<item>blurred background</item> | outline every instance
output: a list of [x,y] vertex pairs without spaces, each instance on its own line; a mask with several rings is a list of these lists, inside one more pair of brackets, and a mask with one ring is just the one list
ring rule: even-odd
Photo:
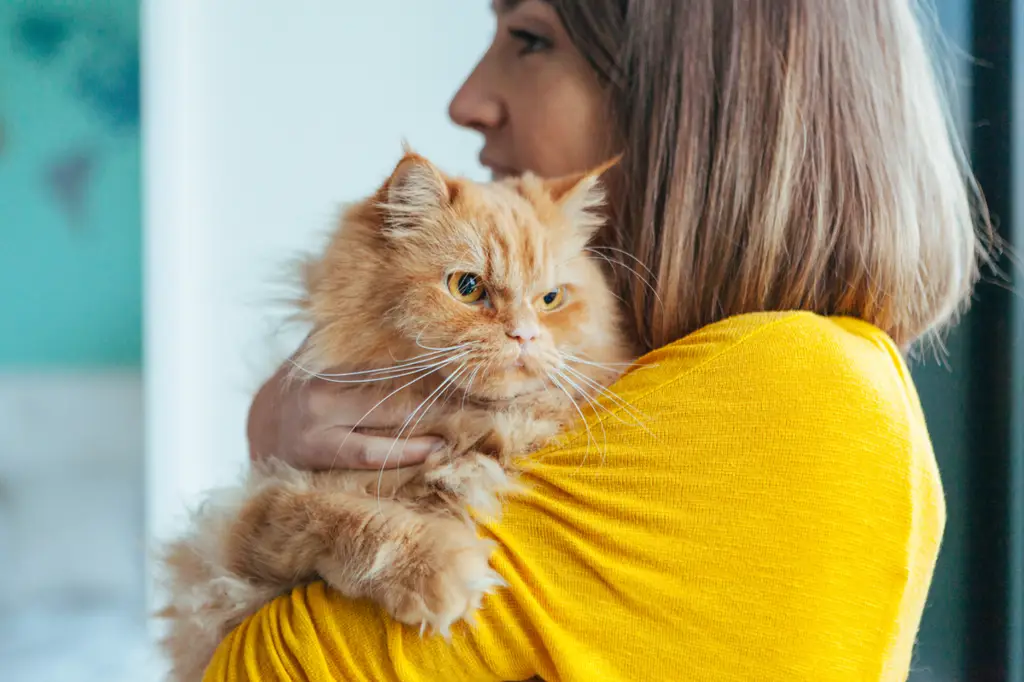
[[[147,550],[181,526],[183,510],[203,488],[233,479],[246,463],[244,420],[251,394],[298,339],[283,323],[287,260],[328,230],[338,204],[370,191],[394,163],[402,136],[448,170],[482,178],[475,161],[479,141],[447,122],[446,103],[489,40],[492,27],[486,0],[378,0],[374,2],[234,0],[212,2],[113,0],[0,0],[0,679],[5,682],[156,681],[162,668],[150,647],[146,613],[154,595],[147,582]],[[950,520],[918,647],[913,681],[1024,681],[1024,305],[1004,282],[982,285],[974,309],[950,339],[948,360],[914,366],[947,491]],[[1015,196],[1022,196],[1021,78],[1024,74],[1024,2],[1016,0],[934,0],[942,26],[957,49],[958,109],[974,163],[1005,237],[1024,250],[1024,229]]]

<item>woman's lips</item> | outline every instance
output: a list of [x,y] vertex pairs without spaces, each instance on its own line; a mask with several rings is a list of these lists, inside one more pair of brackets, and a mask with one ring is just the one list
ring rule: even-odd
[[480,160],[481,165],[482,165],[490,170],[494,179],[501,179],[506,177],[520,175],[521,173],[516,169],[510,166],[502,164],[481,155]]

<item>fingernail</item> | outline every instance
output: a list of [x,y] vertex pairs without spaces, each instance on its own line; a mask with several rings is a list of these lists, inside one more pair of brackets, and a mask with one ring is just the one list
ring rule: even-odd
[[412,456],[421,456],[425,457],[439,451],[445,447],[445,441],[441,439],[430,438],[409,446],[406,450],[406,454]]

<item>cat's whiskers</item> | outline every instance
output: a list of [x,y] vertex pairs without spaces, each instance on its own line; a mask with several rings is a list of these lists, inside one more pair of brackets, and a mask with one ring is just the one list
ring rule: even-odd
[[567,364],[562,368],[564,369],[597,392],[610,400],[622,411],[629,415],[632,419],[634,424],[650,435],[653,435],[647,427],[644,421],[650,421],[650,417],[639,410],[637,408],[610,389],[604,386]]
[[403,360],[391,366],[341,373],[316,373],[301,366],[294,362],[290,361],[297,368],[318,378],[339,378],[370,375],[395,371],[401,371],[438,360],[459,350],[468,349],[470,344],[463,344],[450,350],[434,351]]
[[[433,402],[421,414],[419,418],[408,431],[403,444],[403,448],[408,444],[420,422],[426,414],[428,410],[432,408]],[[445,389],[437,396],[438,398],[442,395],[446,395],[445,399],[438,408],[441,410],[455,392]],[[464,364],[456,370],[450,378],[454,380],[456,376],[464,374],[461,371],[467,368],[468,363],[462,363]],[[457,389],[457,385],[458,381],[454,381],[448,385],[448,388],[452,388]],[[380,490],[378,485],[378,499],[379,501]],[[401,435],[401,430],[396,438],[396,441]],[[398,468],[400,470],[400,464]]]
[[[635,362],[621,363],[600,363],[578,357],[570,353],[563,351],[559,351],[562,358],[570,360],[575,363],[595,367],[613,372],[621,372],[627,369],[633,368],[637,370],[646,368],[657,367],[657,364],[643,365],[639,365]],[[581,354],[585,354],[577,350]]]
[[627,257],[631,259],[647,272],[650,277],[656,282],[657,280],[657,275],[642,261],[634,255],[623,249],[615,247],[609,246],[592,245],[587,247],[588,250],[593,251],[612,251]]
[[313,375],[313,376],[329,383],[346,384],[364,384],[390,381],[415,374],[428,369],[434,369],[442,367],[454,360],[460,359],[469,355],[471,351],[467,351],[439,360],[435,359],[431,363],[410,368],[406,368],[405,371],[387,374],[382,376],[372,376],[364,378],[348,379],[340,379],[332,378],[322,375]]
[[481,371],[484,365],[479,363],[477,366],[469,376],[466,386],[462,389],[463,395],[460,411],[465,409],[465,402],[468,395],[476,378]]
[[635,417],[641,417],[648,419],[647,415],[642,414],[638,409],[609,388],[603,385],[572,366],[570,362],[563,365],[563,369],[577,378],[609,399],[622,409],[628,412]]
[[[409,432],[411,436],[418,425],[445,388],[455,381],[466,368],[469,363],[463,362],[454,372],[447,377],[425,398],[419,404],[407,418],[394,438],[391,446],[385,456],[378,476],[377,499],[379,504],[384,472],[388,461],[403,434],[418,413],[422,412]],[[423,409],[428,400],[430,403]]]
[[437,348],[425,345],[421,341],[424,332],[420,332],[415,339],[416,345],[428,351],[445,351],[456,350],[460,348],[475,345],[470,342],[462,343],[451,346]]
[[369,416],[385,402],[406,388],[438,371],[442,368],[461,359],[461,355],[449,359],[438,366],[422,372],[409,381],[400,386],[385,396],[372,407],[352,426],[339,445],[330,467],[331,469],[343,450],[348,439]]
[[[545,390],[546,395],[551,396],[550,385],[551,381],[543,381],[542,384]],[[550,369],[545,370],[545,376],[550,375]]]
[[[587,391],[561,370],[556,370],[560,379],[566,382],[576,390],[588,403],[597,415],[599,407],[612,414],[610,410],[599,401],[595,401]],[[603,466],[606,459],[607,451],[607,435],[603,420],[598,420],[598,424],[602,430],[603,442],[603,450],[600,450],[601,454],[601,462]]]
[[591,253],[605,261],[609,265],[614,267],[616,265],[623,267],[634,275],[652,294],[659,305],[663,308],[664,304],[654,285],[645,277],[639,273],[636,269],[625,263],[609,256],[596,250],[592,247],[588,247],[584,250]]
[[601,394],[594,389],[593,385],[589,385],[585,382],[588,378],[575,372],[567,365],[563,365],[557,372],[559,377],[568,383],[583,397],[589,402],[594,409],[595,413],[602,411],[609,416],[614,418],[621,423],[628,424],[628,422],[620,417],[616,412],[611,409],[600,400]]
[[[442,411],[444,407],[455,393],[465,388],[459,385],[459,381],[456,381],[448,387],[453,390],[447,391],[446,392],[445,398],[439,406]],[[466,369],[465,373],[460,372],[461,376],[459,380],[471,378],[475,372],[470,371],[468,367],[469,363],[467,362],[463,364],[462,369]],[[415,430],[416,426],[414,424],[412,431],[410,433]]]
[[577,412],[587,433],[588,439],[587,450],[585,451],[584,458],[577,470],[587,461],[589,454],[591,443],[597,444],[589,425],[585,417],[583,412],[569,390],[552,373],[548,372],[547,375],[550,381],[565,394]]

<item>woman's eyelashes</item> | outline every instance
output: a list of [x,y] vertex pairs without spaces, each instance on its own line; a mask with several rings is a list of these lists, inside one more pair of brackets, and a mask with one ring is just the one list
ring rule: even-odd
[[553,46],[551,40],[533,32],[525,29],[519,29],[511,28],[508,32],[516,42],[520,44],[519,55],[525,55],[543,51],[548,49]]

